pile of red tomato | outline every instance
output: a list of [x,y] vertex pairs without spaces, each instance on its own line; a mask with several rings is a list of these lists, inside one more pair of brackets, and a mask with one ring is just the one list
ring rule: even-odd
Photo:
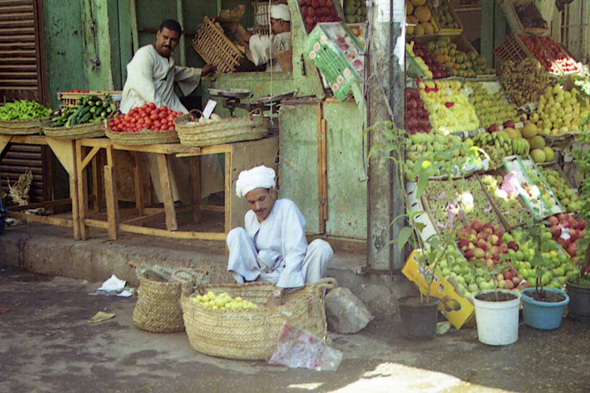
[[150,103],[142,106],[134,108],[126,114],[122,114],[114,118],[109,125],[110,130],[114,132],[136,132],[144,130],[159,131],[175,130],[173,120],[183,112],[176,112],[169,109],[165,106],[156,107],[155,103]]

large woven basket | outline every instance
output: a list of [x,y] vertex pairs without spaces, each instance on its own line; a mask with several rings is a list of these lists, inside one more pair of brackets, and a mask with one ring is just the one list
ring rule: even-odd
[[245,63],[247,59],[245,54],[245,50],[235,45],[224,33],[222,29],[217,26],[207,17],[204,17],[204,23],[200,25],[193,41],[192,45],[196,52],[208,63],[216,66],[216,71],[222,73],[229,73],[234,72],[237,68]]
[[48,123],[49,118],[42,118],[40,119],[34,119],[19,121],[0,121],[0,134],[9,135],[31,135],[40,134],[42,127]]
[[230,118],[208,123],[198,123],[191,120],[194,112],[201,112],[197,110],[185,115],[182,115],[174,119],[174,122],[181,144],[191,146],[208,146],[242,141],[253,140],[262,138],[268,134],[269,122],[268,118],[261,116],[256,116],[256,112],[251,112],[248,116],[236,118]]
[[199,352],[209,355],[234,359],[257,360],[267,360],[276,347],[278,337],[285,323],[301,328],[324,339],[327,333],[326,317],[323,296],[324,289],[334,288],[337,284],[334,279],[325,278],[312,285],[307,285],[303,288],[287,295],[285,304],[276,308],[265,308],[265,304],[271,296],[275,286],[267,283],[228,284],[204,287],[205,292],[211,291],[217,294],[225,292],[234,298],[239,296],[258,305],[257,309],[211,309],[192,301],[191,297],[183,296],[181,300],[186,331],[192,347]]
[[42,132],[48,137],[56,139],[71,140],[100,137],[104,137],[106,129],[109,127],[106,119],[98,122],[78,125],[73,126],[68,128],[64,127],[43,127]]
[[[135,326],[139,329],[154,333],[171,333],[184,331],[184,323],[180,301],[182,286],[182,282],[174,281],[172,273],[164,268],[159,268],[150,268],[142,272],[138,270],[137,274],[140,284],[138,295],[138,299],[133,314],[133,321]],[[197,278],[199,275],[203,276],[207,273],[194,270],[183,269],[184,272]]]
[[156,131],[144,130],[137,132],[113,132],[107,129],[105,132],[106,136],[114,142],[123,145],[130,145],[134,146],[162,144],[177,143],[179,142],[178,135],[175,130],[163,131]]

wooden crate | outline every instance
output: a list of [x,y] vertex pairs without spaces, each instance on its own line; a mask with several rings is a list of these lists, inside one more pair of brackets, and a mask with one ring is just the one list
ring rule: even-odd
[[427,3],[433,15],[433,19],[435,20],[435,32],[437,35],[450,36],[456,36],[460,35],[463,31],[463,26],[461,22],[450,1],[446,0],[438,0],[441,2],[447,1],[449,12],[453,18],[455,23],[459,24],[459,28],[453,29],[443,28],[440,23],[434,15],[434,9],[433,5],[432,0],[427,0]]
[[548,33],[548,28],[541,28],[525,27],[522,23],[516,11],[516,8],[521,6],[526,8],[526,12],[532,17],[543,19],[533,0],[502,0],[501,7],[504,13],[513,33],[522,34],[544,35]]
[[517,34],[511,34],[513,35],[507,36],[503,44],[499,47],[494,50],[495,55],[503,62],[509,61],[513,61],[518,63],[527,58],[535,58],[526,46],[518,36]]
[[192,43],[193,48],[207,63],[215,65],[219,73],[228,73],[235,72],[237,68],[244,64],[247,60],[244,49],[237,46],[226,37],[222,29],[207,17],[204,17],[204,23],[200,25],[196,35]]
[[90,91],[86,92],[58,92],[57,95],[58,100],[62,101],[62,106],[77,105],[77,99],[91,96],[95,96],[102,99],[105,99],[107,95],[111,95],[111,100],[117,107],[120,104],[122,96],[122,91]]

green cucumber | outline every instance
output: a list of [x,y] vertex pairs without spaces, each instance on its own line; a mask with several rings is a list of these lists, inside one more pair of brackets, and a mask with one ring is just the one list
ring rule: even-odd
[[92,107],[90,110],[90,113],[94,114],[95,112],[96,114],[96,107]]
[[80,106],[68,119],[68,124],[75,125],[77,124],[77,120],[84,109],[85,108],[84,106]]
[[78,124],[83,124],[88,123],[91,117],[92,117],[92,113],[88,112],[90,113],[87,113],[83,116]]

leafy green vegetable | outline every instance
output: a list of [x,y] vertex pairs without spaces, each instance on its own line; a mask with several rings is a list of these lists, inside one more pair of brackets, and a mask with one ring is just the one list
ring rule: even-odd
[[23,100],[7,103],[2,107],[0,109],[0,121],[10,121],[27,120],[46,117],[50,115],[51,111],[38,103],[33,101]]

